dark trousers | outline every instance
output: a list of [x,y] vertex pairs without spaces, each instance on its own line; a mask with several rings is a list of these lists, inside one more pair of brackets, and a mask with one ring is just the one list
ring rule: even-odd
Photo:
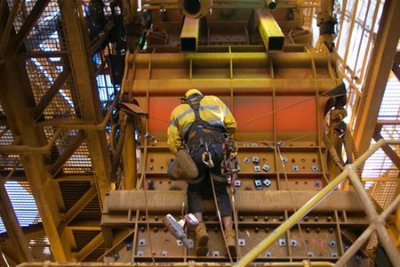
[[206,150],[205,146],[201,146],[195,150],[191,150],[190,153],[199,171],[199,175],[193,182],[189,182],[187,189],[188,204],[189,212],[194,213],[203,213],[204,211],[202,203],[202,199],[212,199],[213,197],[210,172],[214,178],[213,181],[218,205],[221,216],[232,216],[232,208],[226,188],[226,182],[224,177],[222,177],[220,167],[223,157],[221,144],[210,144],[208,149],[212,156],[212,159],[214,163],[214,167],[210,168],[203,163],[202,159],[202,155]]

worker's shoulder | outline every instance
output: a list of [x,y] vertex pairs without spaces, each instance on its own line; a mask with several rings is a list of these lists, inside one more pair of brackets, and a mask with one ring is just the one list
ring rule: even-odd
[[179,115],[191,107],[187,104],[179,104],[179,105],[175,107],[171,113],[171,116],[174,117],[178,116]]
[[212,95],[207,95],[203,97],[202,102],[209,102],[222,103],[222,101],[219,97]]

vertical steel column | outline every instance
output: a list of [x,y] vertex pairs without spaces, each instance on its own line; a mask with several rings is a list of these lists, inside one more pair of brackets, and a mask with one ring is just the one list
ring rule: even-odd
[[[91,61],[91,56],[88,51],[90,51],[89,46],[89,42],[87,34],[84,30],[84,19],[81,13],[81,2],[77,0],[63,1],[60,4],[64,25],[64,29],[70,60],[71,68],[77,91],[79,102],[79,108],[85,123],[96,124],[100,123],[102,119],[100,107],[100,102],[95,77],[94,65]],[[110,158],[107,152],[105,130],[97,130],[85,129],[88,144],[91,158],[95,174],[95,181],[97,185],[101,207],[106,194],[110,187],[109,179],[111,168]]]
[[358,116],[355,121],[354,136],[356,146],[361,155],[367,150],[370,144],[374,133],[381,102],[383,97],[384,92],[392,65],[400,35],[400,22],[398,15],[400,12],[400,1],[385,1],[377,37],[371,57],[367,74],[363,87],[363,96],[358,111]]
[[[25,68],[20,65],[18,61],[11,59],[7,59],[5,66],[0,71],[0,82],[1,86],[0,101],[6,115],[8,124],[12,132],[15,139],[20,139],[22,144],[33,147],[42,147],[41,134],[35,124],[27,98],[27,85],[29,88],[29,83]],[[37,154],[29,153],[20,157],[23,166],[39,211],[41,216],[43,225],[50,242],[52,252],[56,261],[74,261],[67,238],[59,235],[57,228],[60,221],[61,217],[59,212],[60,208],[54,200],[60,192],[55,190],[51,181],[52,178],[44,162],[43,156]]]
[[0,214],[7,231],[7,233],[11,239],[18,256],[20,263],[27,261],[32,262],[34,261],[26,239],[19,224],[6,190],[4,183],[0,180]]

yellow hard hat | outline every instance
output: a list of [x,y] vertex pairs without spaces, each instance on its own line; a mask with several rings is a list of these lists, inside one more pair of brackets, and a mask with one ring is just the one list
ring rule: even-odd
[[191,95],[195,94],[200,95],[204,95],[197,89],[191,88],[193,89],[189,89],[185,94],[185,98],[187,98]]

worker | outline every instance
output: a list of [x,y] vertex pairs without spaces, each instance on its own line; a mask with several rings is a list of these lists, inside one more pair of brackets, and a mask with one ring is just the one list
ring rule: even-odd
[[[176,164],[180,170],[176,172],[188,178],[194,178],[188,181],[187,194],[189,212],[193,213],[200,222],[195,230],[195,247],[197,256],[206,256],[208,252],[208,242],[209,238],[202,216],[203,211],[202,198],[211,198],[213,193],[211,182],[213,182],[219,211],[225,230],[225,241],[231,255],[236,257],[235,235],[232,225],[232,206],[226,188],[227,183],[226,178],[221,173],[221,163],[224,157],[223,144],[226,137],[230,135],[236,130],[237,124],[232,114],[227,106],[217,96],[204,96],[198,89],[189,89],[185,94],[181,104],[175,108],[172,112],[168,129],[168,146],[171,152],[176,155]],[[190,171],[191,168],[195,168],[195,171]]]

